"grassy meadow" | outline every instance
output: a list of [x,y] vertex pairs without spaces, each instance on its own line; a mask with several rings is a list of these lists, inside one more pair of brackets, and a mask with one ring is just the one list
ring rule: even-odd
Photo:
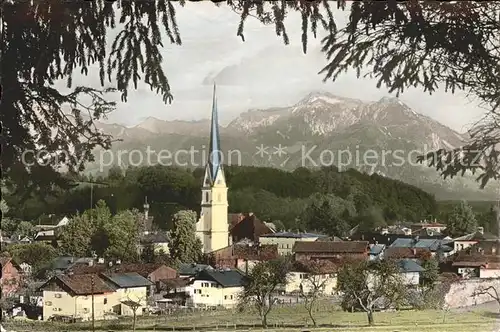
[[[500,331],[500,317],[488,311],[468,311],[464,312],[437,310],[386,312],[375,312],[375,326],[367,327],[367,318],[364,312],[351,313],[340,311],[337,307],[329,306],[320,306],[314,316],[318,324],[318,328],[313,328],[311,320],[303,306],[276,307],[268,316],[268,331],[306,331],[310,330],[325,331],[337,330],[342,331],[378,331],[382,332],[407,331],[465,332],[474,331]],[[221,310],[167,315],[163,316],[146,316],[138,318],[136,325],[136,331],[214,331],[218,330],[243,331],[262,331],[259,318],[256,312],[249,311],[241,312],[229,310]],[[3,325],[9,330],[13,330],[17,332],[30,331],[92,331],[91,321],[73,324],[66,324],[31,321],[10,321]],[[132,319],[121,319],[120,320],[96,322],[96,330],[103,331],[132,331]]]

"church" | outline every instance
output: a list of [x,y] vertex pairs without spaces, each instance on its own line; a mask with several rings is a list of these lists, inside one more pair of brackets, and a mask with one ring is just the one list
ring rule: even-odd
[[203,253],[209,253],[227,247],[231,244],[228,219],[228,201],[227,194],[228,190],[224,174],[222,152],[220,148],[220,139],[218,122],[216,88],[214,84],[210,137],[208,159],[205,168],[205,172],[202,187],[202,197],[200,218],[196,225],[196,233],[203,245]]

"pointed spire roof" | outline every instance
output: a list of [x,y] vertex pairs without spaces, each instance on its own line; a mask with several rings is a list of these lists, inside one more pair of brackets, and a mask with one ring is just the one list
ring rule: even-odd
[[210,140],[209,151],[208,164],[210,172],[210,176],[213,183],[214,182],[218,172],[222,165],[220,145],[219,129],[218,122],[217,103],[216,90],[216,86],[214,82],[213,99],[212,111],[211,120],[211,125]]

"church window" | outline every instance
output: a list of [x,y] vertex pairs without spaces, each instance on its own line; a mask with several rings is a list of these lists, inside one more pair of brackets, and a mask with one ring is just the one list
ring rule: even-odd
[[209,202],[209,194],[207,191],[205,194],[205,201],[208,202]]
[[219,192],[218,197],[218,201],[221,202],[222,198],[221,200],[221,195]]

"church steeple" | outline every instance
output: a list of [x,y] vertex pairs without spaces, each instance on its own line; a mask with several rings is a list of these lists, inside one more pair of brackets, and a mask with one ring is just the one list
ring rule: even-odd
[[222,166],[222,154],[220,148],[220,140],[218,122],[217,101],[216,90],[216,86],[214,82],[213,99],[211,120],[210,143],[209,148],[208,167],[210,172],[209,177],[213,184]]
[[201,189],[202,193],[200,217],[196,225],[196,233],[203,245],[203,252],[207,253],[227,247],[229,243],[228,204],[227,193],[228,189],[226,183],[222,166],[223,162],[220,146],[220,142],[218,122],[216,88],[214,83],[211,125],[209,143],[209,154],[205,170],[205,175]]

